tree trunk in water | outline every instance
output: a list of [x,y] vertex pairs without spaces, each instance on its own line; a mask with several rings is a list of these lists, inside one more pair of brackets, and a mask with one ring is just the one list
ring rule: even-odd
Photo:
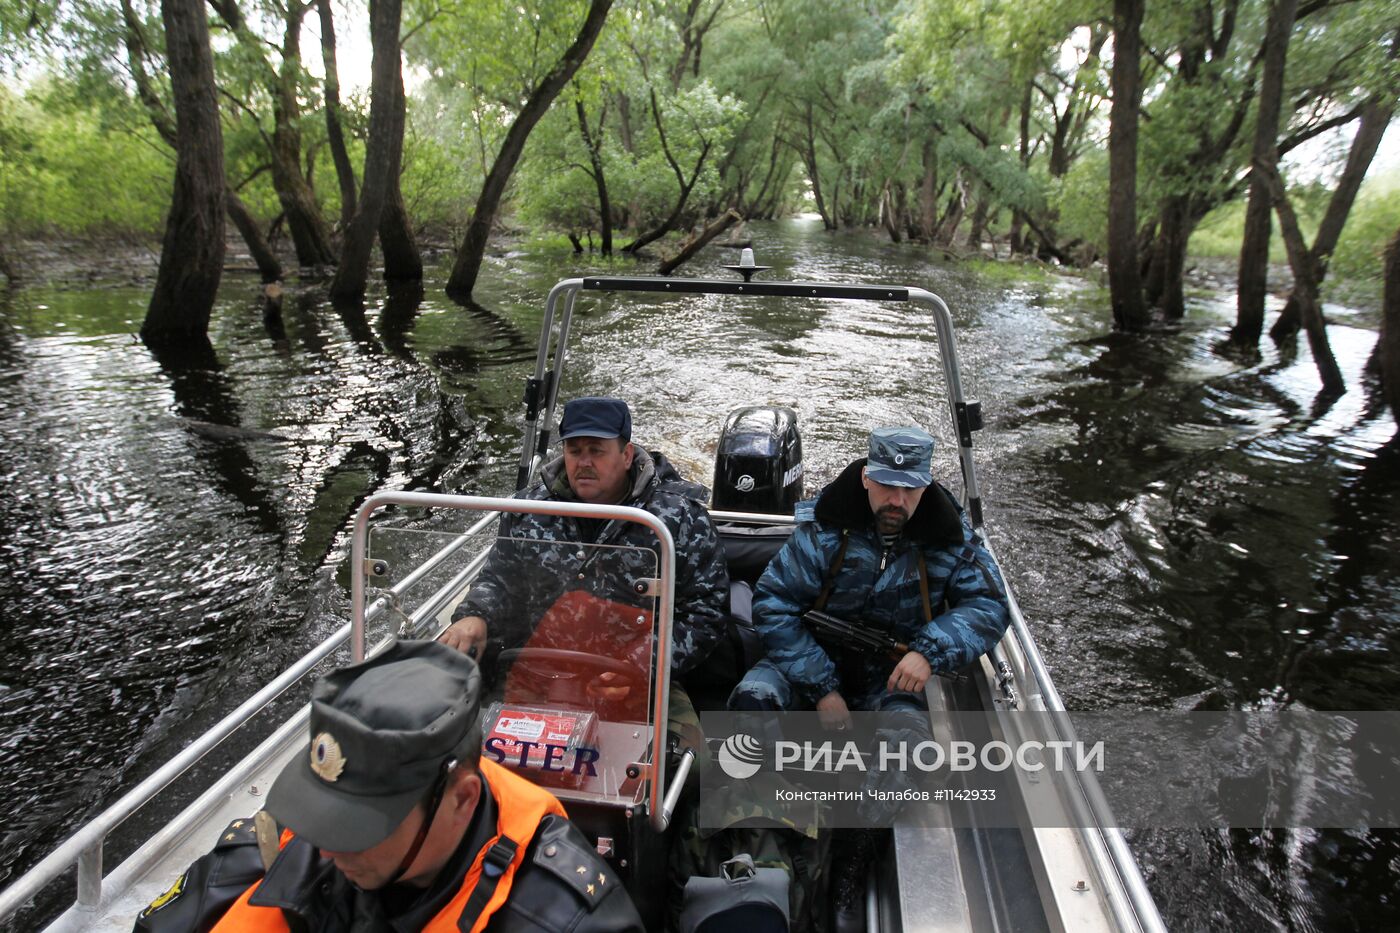
[[[1331,256],[1339,239],[1347,217],[1392,116],[1394,109],[1394,102],[1378,103],[1373,102],[1364,109],[1350,149],[1347,162],[1335,188],[1309,254],[1314,286],[1319,289],[1326,275]],[[1300,327],[1299,303],[1297,294],[1297,282],[1280,316],[1270,331],[1271,338],[1276,341],[1291,339]],[[1318,300],[1319,295],[1313,294],[1313,301]]]
[[283,272],[280,262],[263,235],[258,223],[233,189],[226,186],[224,190],[226,213],[237,229],[248,247],[250,255],[257,267],[264,283],[273,282],[281,279]]
[[967,197],[965,184],[960,172],[954,181],[954,190],[950,198],[947,209],[938,227],[934,240],[935,245],[942,247],[951,247],[956,237],[956,233],[965,215]]
[[[1272,218],[1271,201],[1267,183],[1257,170],[1252,172],[1239,263],[1237,301],[1237,321],[1229,336],[1232,343],[1245,348],[1256,348],[1262,333],[1267,282],[1268,254]],[[1286,55],[1296,12],[1297,0],[1275,0],[1270,11],[1263,51],[1263,70],[1259,93],[1257,124],[1251,158],[1252,165],[1270,171],[1276,170],[1278,159],[1277,146],[1278,124],[1282,108]]]
[[737,222],[742,222],[743,218],[731,208],[685,243],[676,255],[661,264],[658,271],[663,275],[668,275],[689,259],[717,235]]
[[1186,255],[1190,235],[1197,221],[1186,196],[1173,196],[1165,200],[1160,214],[1157,235],[1152,245],[1147,276],[1144,287],[1146,301],[1160,309],[1167,319],[1178,320],[1184,316],[1184,272]]
[[807,168],[809,181],[812,187],[815,204],[823,222],[824,229],[829,231],[837,228],[833,211],[828,209],[822,187],[816,151],[813,105],[809,100],[806,104],[805,121],[805,146],[800,154]]
[[155,286],[140,336],[150,345],[207,341],[209,319],[222,272],[224,249],[224,216],[225,190],[222,143],[207,19],[202,0],[162,0],[162,15],[167,37],[167,52],[176,112],[177,160],[173,193]]
[[371,108],[362,187],[357,211],[345,234],[341,258],[329,291],[332,299],[359,300],[365,292],[372,250],[390,185],[398,177],[401,146],[396,139],[400,70],[399,34],[401,14],[401,0],[370,0],[372,51]]
[[987,226],[991,195],[985,185],[978,185],[978,195],[979,195],[972,219],[972,226],[968,238],[968,246],[974,253],[980,253]]
[[[145,66],[148,46],[140,21],[135,12],[130,0],[122,0],[121,6],[125,28],[125,40],[128,64],[137,92],[158,135],[178,154],[179,146],[175,124],[150,79]],[[234,189],[225,182],[224,194],[226,215],[234,224],[243,238],[264,282],[278,281],[282,275],[281,265],[257,223]]]
[[599,203],[599,215],[602,255],[609,257],[612,253],[612,211],[606,181],[606,177],[600,150],[602,126],[600,120],[599,139],[595,139],[589,128],[584,104],[581,96],[575,98],[576,115],[581,134],[588,150]]
[[271,155],[272,180],[292,238],[299,263],[304,266],[333,265],[337,259],[331,241],[331,233],[301,168],[300,106],[298,100],[297,87],[301,69],[299,38],[305,8],[293,2],[286,13],[281,72],[277,76],[273,102],[274,114]]
[[1294,276],[1296,293],[1300,303],[1299,312],[1322,383],[1324,393],[1338,395],[1346,391],[1345,384],[1327,339],[1320,307],[1314,297],[1317,293],[1317,283],[1313,278],[1313,269],[1308,250],[1286,191],[1277,171],[1255,169],[1264,177],[1269,187]]
[[[411,223],[402,195],[400,183],[401,170],[390,178],[379,222],[379,240],[384,262],[384,278],[388,281],[421,281],[423,277],[423,264]],[[403,141],[406,123],[406,100],[401,70],[395,70],[395,126],[392,137],[397,148],[397,160],[402,168]]]
[[571,79],[586,58],[605,22],[613,0],[592,0],[582,28],[572,44],[532,93],[510,127],[484,184],[446,287],[448,294],[457,299],[469,298],[475,286],[492,226],[507,184],[532,129],[545,114],[555,97]]
[[937,225],[937,165],[935,148],[931,141],[925,143],[922,155],[923,173],[918,191],[920,239],[930,244],[933,240]]
[[1396,422],[1400,426],[1400,230],[1396,231],[1385,254],[1384,279],[1384,292],[1379,342],[1380,372],[1382,393]]
[[342,125],[334,24],[331,0],[316,0],[321,28],[321,44],[325,82],[324,89],[327,138],[339,184],[341,200],[341,226],[347,230],[356,212],[356,180],[345,142]]
[[421,256],[401,192],[398,178],[394,177],[386,194],[379,225],[379,240],[384,262],[383,278],[388,281],[421,281],[423,277],[423,265]]
[[894,211],[892,194],[889,186],[886,186],[880,199],[880,221],[893,243],[901,243],[902,235],[900,228],[900,219]]
[[1143,16],[1143,0],[1114,0],[1115,51],[1111,77],[1112,99],[1109,136],[1110,176],[1108,231],[1108,271],[1115,328],[1136,332],[1147,327],[1148,317],[1144,302],[1137,255],[1136,170],[1138,125],[1141,96],[1140,29]]

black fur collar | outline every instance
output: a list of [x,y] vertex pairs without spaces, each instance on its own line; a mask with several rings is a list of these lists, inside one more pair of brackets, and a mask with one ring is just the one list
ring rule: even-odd
[[[862,483],[862,471],[867,459],[863,458],[853,462],[821,492],[815,507],[815,517],[821,522],[853,530],[874,530],[874,516],[870,508],[868,495]],[[950,493],[935,481],[924,495],[904,531],[906,537],[916,541],[939,546],[950,547],[961,545],[964,539],[959,511]]]

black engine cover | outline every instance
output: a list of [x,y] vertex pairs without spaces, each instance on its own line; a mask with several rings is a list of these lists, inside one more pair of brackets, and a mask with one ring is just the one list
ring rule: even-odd
[[716,457],[712,503],[715,510],[784,514],[792,514],[795,504],[803,498],[803,465],[801,441],[796,414],[790,407],[746,406],[734,410],[727,417],[721,432]]

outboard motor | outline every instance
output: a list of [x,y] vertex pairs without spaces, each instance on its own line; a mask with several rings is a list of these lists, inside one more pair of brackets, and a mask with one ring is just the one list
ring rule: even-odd
[[715,510],[783,514],[792,514],[796,503],[803,497],[803,458],[796,413],[791,408],[764,406],[744,406],[731,412],[723,425],[716,455],[712,503]]

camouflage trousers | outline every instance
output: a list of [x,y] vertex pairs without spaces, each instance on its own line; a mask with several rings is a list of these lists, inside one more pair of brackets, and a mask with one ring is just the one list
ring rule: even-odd
[[[764,659],[754,666],[733,690],[728,701],[728,708],[732,710],[771,711],[796,711],[813,708],[802,694],[770,660]],[[905,711],[927,711],[927,700],[922,692],[888,690],[884,680],[850,675],[844,670],[840,690],[849,708],[854,711],[888,712]]]
[[[871,751],[881,743],[914,745],[933,738],[927,712],[927,697],[921,692],[890,690],[886,685],[887,675],[875,670],[876,680],[861,676],[867,668],[862,663],[841,666],[840,691],[850,710],[885,714],[874,734],[865,738]],[[764,659],[748,672],[732,692],[728,702],[729,709],[754,715],[746,731],[773,741],[781,737],[781,726],[775,717],[765,717],[761,714],[811,709],[812,705],[770,660]],[[857,808],[862,818],[874,825],[889,825],[902,806],[892,794],[913,789],[913,777],[905,771],[873,769],[866,774],[862,787],[865,794]]]

